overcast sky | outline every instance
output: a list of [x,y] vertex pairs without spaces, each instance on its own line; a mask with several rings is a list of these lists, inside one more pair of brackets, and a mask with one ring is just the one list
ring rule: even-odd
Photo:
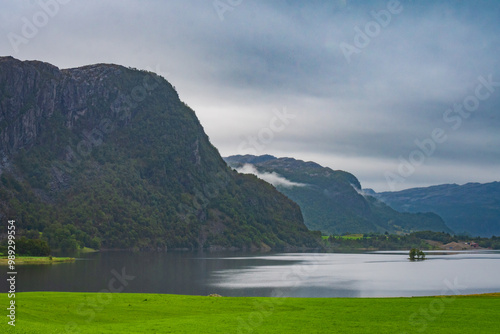
[[10,55],[22,60],[41,60],[65,69],[94,63],[113,63],[157,72],[173,84],[184,102],[194,109],[211,140],[223,156],[238,154],[270,154],[314,161],[329,167],[348,171],[356,175],[364,187],[380,191],[438,184],[500,181],[500,1],[428,1],[272,0],[117,0],[113,1],[93,0],[0,0],[0,55]]

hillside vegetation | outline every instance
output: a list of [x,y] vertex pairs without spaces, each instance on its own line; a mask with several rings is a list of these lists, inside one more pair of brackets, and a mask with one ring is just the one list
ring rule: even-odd
[[2,57],[0,65],[0,220],[14,219],[19,235],[47,240],[52,249],[73,250],[80,247],[101,248],[137,248],[145,250],[162,250],[170,248],[259,248],[316,247],[318,239],[306,229],[298,206],[268,184],[252,176],[239,174],[228,168],[206,135],[193,110],[181,101],[172,85],[155,74],[114,65],[100,64],[64,70],[42,62],[22,62],[10,57]]
[[303,214],[305,223],[310,230],[320,230],[323,234],[362,233],[374,232],[381,233],[407,233],[415,231],[429,230],[440,232],[451,232],[442,219],[434,213],[400,213],[374,197],[364,194],[361,189],[361,185],[357,178],[348,172],[330,169],[313,162],[306,162],[290,158],[276,158],[268,155],[259,157],[248,155],[246,156],[234,156],[225,158],[226,162],[234,168],[238,169],[247,163],[255,166],[259,173],[275,174],[300,185],[275,184],[278,190],[299,204]]
[[398,210],[406,212],[431,211],[440,215],[445,221],[448,226],[458,233],[465,233],[475,236],[479,235],[485,237],[500,236],[500,182],[493,182],[484,184],[476,183],[470,183],[463,185],[449,184],[420,188],[416,188],[395,192],[391,192],[373,193],[373,195]]

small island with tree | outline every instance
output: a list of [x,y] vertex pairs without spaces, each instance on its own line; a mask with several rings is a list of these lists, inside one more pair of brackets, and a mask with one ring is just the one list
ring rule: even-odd
[[425,253],[421,250],[417,248],[412,248],[409,253],[409,257],[410,261],[423,260],[425,259]]

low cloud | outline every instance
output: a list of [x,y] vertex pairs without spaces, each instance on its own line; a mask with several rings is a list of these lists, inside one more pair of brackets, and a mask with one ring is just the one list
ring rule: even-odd
[[259,178],[275,186],[289,187],[301,187],[306,186],[306,184],[298,183],[289,180],[285,178],[274,172],[270,173],[262,173],[257,170],[254,165],[249,164],[245,164],[243,167],[235,169],[240,173],[245,174],[251,174],[255,175]]
[[358,189],[355,185],[351,184],[352,188],[360,195],[366,198],[367,196],[371,196],[371,195],[366,193],[364,190],[365,189]]

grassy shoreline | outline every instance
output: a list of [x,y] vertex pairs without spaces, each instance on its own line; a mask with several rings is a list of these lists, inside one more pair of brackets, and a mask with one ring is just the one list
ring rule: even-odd
[[[15,265],[32,264],[50,264],[63,263],[74,262],[76,258],[66,257],[51,257],[47,256],[43,257],[25,256],[16,256]],[[4,265],[8,265],[8,258],[4,256],[0,257],[0,266]]]
[[[16,329],[4,322],[1,331],[31,333],[257,333],[412,333],[416,332],[437,333],[464,333],[477,332],[492,333],[498,330],[498,310],[500,306],[500,293],[483,295],[400,298],[277,298],[255,297],[209,297],[197,296],[119,293],[115,294],[95,293],[28,292],[16,294]],[[2,294],[2,305],[8,305],[7,294]]]
[[330,252],[349,252],[387,250],[409,250],[413,248],[417,248],[423,250],[441,250],[445,251],[450,250],[467,250],[500,249],[500,239],[494,236],[487,238],[451,235],[443,232],[420,231],[402,235],[396,234],[379,234],[375,233],[322,236],[322,243],[326,250]]

